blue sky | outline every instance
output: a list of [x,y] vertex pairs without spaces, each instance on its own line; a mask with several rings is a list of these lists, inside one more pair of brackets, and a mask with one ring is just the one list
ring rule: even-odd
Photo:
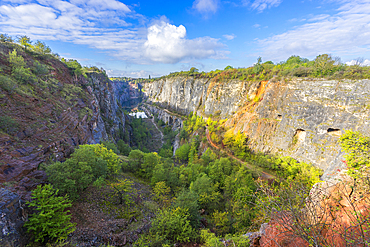
[[0,0],[0,33],[11,35],[27,35],[33,40],[42,40],[62,57],[76,59],[83,65],[103,67],[110,76],[153,77],[195,67],[202,71],[221,69],[229,65],[236,67],[250,67],[260,55],[263,60],[277,62],[285,60],[292,55],[313,59],[320,54],[327,53],[341,57],[342,61],[350,63],[354,58],[363,57],[366,64],[370,64],[370,0],[224,0],[185,0],[179,1],[167,0],[38,0]]

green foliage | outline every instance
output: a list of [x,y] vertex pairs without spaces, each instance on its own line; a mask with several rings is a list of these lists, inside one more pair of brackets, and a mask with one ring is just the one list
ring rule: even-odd
[[157,182],[154,187],[153,190],[155,200],[158,202],[161,207],[166,207],[170,206],[170,197],[171,189],[167,186],[166,185],[164,181],[160,181],[162,182]]
[[186,143],[186,144],[183,145],[178,148],[175,153],[175,157],[178,159],[183,161],[187,161],[188,159],[189,154],[190,150],[190,145]]
[[0,34],[0,42],[14,42],[13,38],[10,36],[6,34]]
[[112,150],[114,153],[118,154],[120,153],[117,147],[113,142],[109,141],[102,141],[101,144],[103,144],[108,150]]
[[217,209],[212,215],[212,222],[215,227],[218,234],[220,235],[224,235],[229,232],[229,223],[228,212],[219,212]]
[[40,184],[31,194],[32,201],[26,203],[31,207],[35,207],[36,212],[29,216],[29,220],[23,225],[27,228],[28,232],[32,232],[35,242],[45,242],[49,240],[55,240],[59,242],[66,239],[68,235],[75,230],[75,224],[70,223],[71,217],[69,214],[69,210],[65,210],[66,208],[71,207],[71,203],[67,196],[64,197],[58,196],[58,190],[55,190],[50,184],[42,186]]
[[117,181],[116,182],[108,183],[108,186],[114,189],[114,190],[113,194],[119,198],[119,204],[124,204],[127,206],[129,206],[132,202],[130,194],[131,193],[133,192],[132,185],[133,187],[133,181],[131,181],[127,179],[117,179]]
[[11,52],[9,52],[9,61],[12,67],[12,76],[18,81],[22,83],[27,83],[32,79],[33,81],[33,76],[31,73],[31,72],[30,68],[26,68],[25,66],[27,66],[26,62],[25,62],[23,57],[17,55],[17,51],[15,49]]
[[182,189],[175,199],[173,206],[175,208],[181,208],[186,209],[189,214],[189,219],[191,226],[195,229],[199,228],[200,218],[199,208],[198,201],[198,196],[195,192],[191,191],[188,189]]
[[192,228],[188,219],[189,218],[189,214],[186,209],[178,208],[168,209],[160,210],[157,215],[156,219],[153,221],[151,230],[150,230],[152,234],[157,236],[156,240],[157,239],[161,239],[162,244],[169,244],[190,242],[197,235],[195,229]]
[[45,168],[50,180],[56,188],[60,190],[61,193],[68,194],[73,200],[78,198],[80,193],[96,180],[101,177],[104,178],[109,174],[114,174],[118,172],[120,165],[117,155],[112,150],[108,150],[101,144],[96,144],[92,145],[80,145],[78,149],[73,153],[69,159],[62,163],[58,162],[52,164]]
[[67,59],[62,58],[61,61],[66,64],[70,71],[71,75],[79,76],[83,74],[83,69],[81,65],[77,60],[71,59],[65,60]]
[[27,50],[27,48],[32,47],[32,43],[29,37],[25,35],[21,36],[19,36],[18,39],[18,43],[22,45],[23,47],[24,45],[24,49]]
[[260,57],[258,57],[257,62],[255,65],[254,63],[253,72],[256,74],[260,73],[263,69],[263,67],[261,63],[262,63],[262,58]]
[[51,50],[49,46],[48,46],[44,43],[45,42],[37,41],[32,48],[32,50],[39,53],[43,55],[50,54],[51,54]]
[[348,168],[348,174],[354,178],[365,177],[369,174],[370,162],[370,138],[364,135],[357,131],[355,132],[351,130],[347,130],[340,138],[340,144],[343,150],[346,154],[345,156],[346,160],[345,162]]
[[[219,237],[218,237],[207,229],[203,230],[201,230],[201,239],[204,244],[205,247],[221,247],[225,246],[223,242],[222,243]],[[225,241],[230,245],[228,246],[248,247],[250,246],[250,243],[249,238],[244,235],[228,235],[226,236],[225,237]]]
[[16,132],[17,132],[19,124],[18,123],[16,120],[9,116],[0,116],[0,130],[10,135],[12,135]]
[[191,183],[189,188],[190,190],[198,195],[198,203],[200,207],[210,211],[214,209],[217,205],[217,203],[220,198],[220,193],[217,189],[218,185],[217,184],[213,184],[211,179],[205,174],[203,176],[199,177],[193,182]]
[[130,154],[131,150],[130,146],[127,144],[121,139],[117,141],[117,147],[120,153],[121,154],[125,156],[128,156]]

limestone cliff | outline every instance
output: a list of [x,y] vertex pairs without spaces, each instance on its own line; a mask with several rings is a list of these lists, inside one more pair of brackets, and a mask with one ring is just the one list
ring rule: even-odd
[[144,85],[144,90],[150,102],[180,113],[186,114],[192,111],[202,116],[219,115],[224,118],[228,118],[226,125],[236,132],[241,131],[247,135],[249,147],[254,151],[292,156],[298,160],[308,162],[324,170],[324,180],[333,175],[343,167],[342,153],[338,143],[339,136],[347,129],[358,130],[365,134],[369,134],[370,109],[369,105],[370,93],[370,80],[364,80],[355,81],[343,80],[301,79],[285,81],[272,81],[253,82],[234,80],[217,81],[210,79],[194,79],[190,77],[174,77],[158,80]]

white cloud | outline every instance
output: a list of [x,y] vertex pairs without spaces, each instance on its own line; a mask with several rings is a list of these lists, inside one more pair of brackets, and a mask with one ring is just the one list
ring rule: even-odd
[[254,24],[253,26],[254,28],[258,28],[262,25],[258,24]]
[[141,78],[149,78],[149,74],[151,77],[152,78],[162,76],[161,74],[155,73],[151,71],[141,70],[132,71],[118,70],[108,70],[106,71],[109,77],[122,77]]
[[[28,0],[26,4],[15,4],[16,0],[9,0],[11,4],[0,4],[0,32],[12,35],[27,35],[33,40],[56,40],[78,44],[86,45],[90,47],[102,50],[115,57],[126,61],[130,63],[145,64],[156,62],[173,63],[185,58],[221,58],[221,53],[216,51],[224,46],[216,40],[208,37],[199,38],[191,40],[186,39],[186,31],[184,26],[175,27],[169,24],[163,25],[154,25],[148,29],[144,26],[146,18],[129,10],[127,6],[115,0],[68,0],[37,0],[38,4]],[[128,17],[138,22],[141,26],[137,27],[127,22]],[[155,33],[155,28],[159,29],[159,33]],[[174,40],[165,40],[169,37]]]
[[147,57],[156,62],[169,63],[175,63],[186,58],[194,58],[198,59],[214,57],[219,55],[217,51],[224,46],[216,39],[208,37],[204,37],[195,39],[186,39],[186,28],[182,25],[177,27],[163,21],[158,24],[155,24],[148,28],[147,40],[144,45],[145,49],[145,53]]
[[237,35],[231,34],[226,34],[222,36],[228,40],[232,40],[237,37],[235,36]]
[[331,53],[339,55],[359,54],[370,51],[370,2],[367,0],[342,0],[342,6],[337,10],[337,14],[329,16],[320,15],[315,18],[311,18],[312,22],[304,24],[284,33],[272,36],[266,39],[258,40],[263,55],[274,60],[285,59],[291,55],[310,56],[315,56],[324,53]]
[[352,60],[345,63],[348,65],[355,65],[366,66],[370,66],[370,60],[366,59],[367,60],[357,59],[356,60]]
[[219,1],[217,0],[195,0],[193,4],[193,8],[197,10],[199,12],[203,14],[205,14],[216,13],[219,7]]
[[261,12],[267,8],[275,7],[279,6],[282,1],[283,0],[256,0],[251,4],[251,8],[254,9],[259,10],[257,11]]

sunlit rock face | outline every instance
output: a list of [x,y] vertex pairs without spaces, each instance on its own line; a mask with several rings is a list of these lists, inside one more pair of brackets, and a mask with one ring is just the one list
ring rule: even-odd
[[144,85],[144,90],[149,102],[182,114],[187,114],[193,111],[202,116],[220,116],[228,119],[225,125],[247,135],[249,147],[255,151],[292,156],[298,160],[311,163],[324,170],[324,179],[334,176],[338,171],[344,167],[343,156],[338,141],[341,134],[350,129],[359,131],[366,135],[370,132],[370,80],[359,80],[355,81],[345,80],[301,79],[286,81],[276,81],[278,80],[250,82],[235,80],[214,81],[213,79],[196,79],[189,77],[173,77],[155,81]]

